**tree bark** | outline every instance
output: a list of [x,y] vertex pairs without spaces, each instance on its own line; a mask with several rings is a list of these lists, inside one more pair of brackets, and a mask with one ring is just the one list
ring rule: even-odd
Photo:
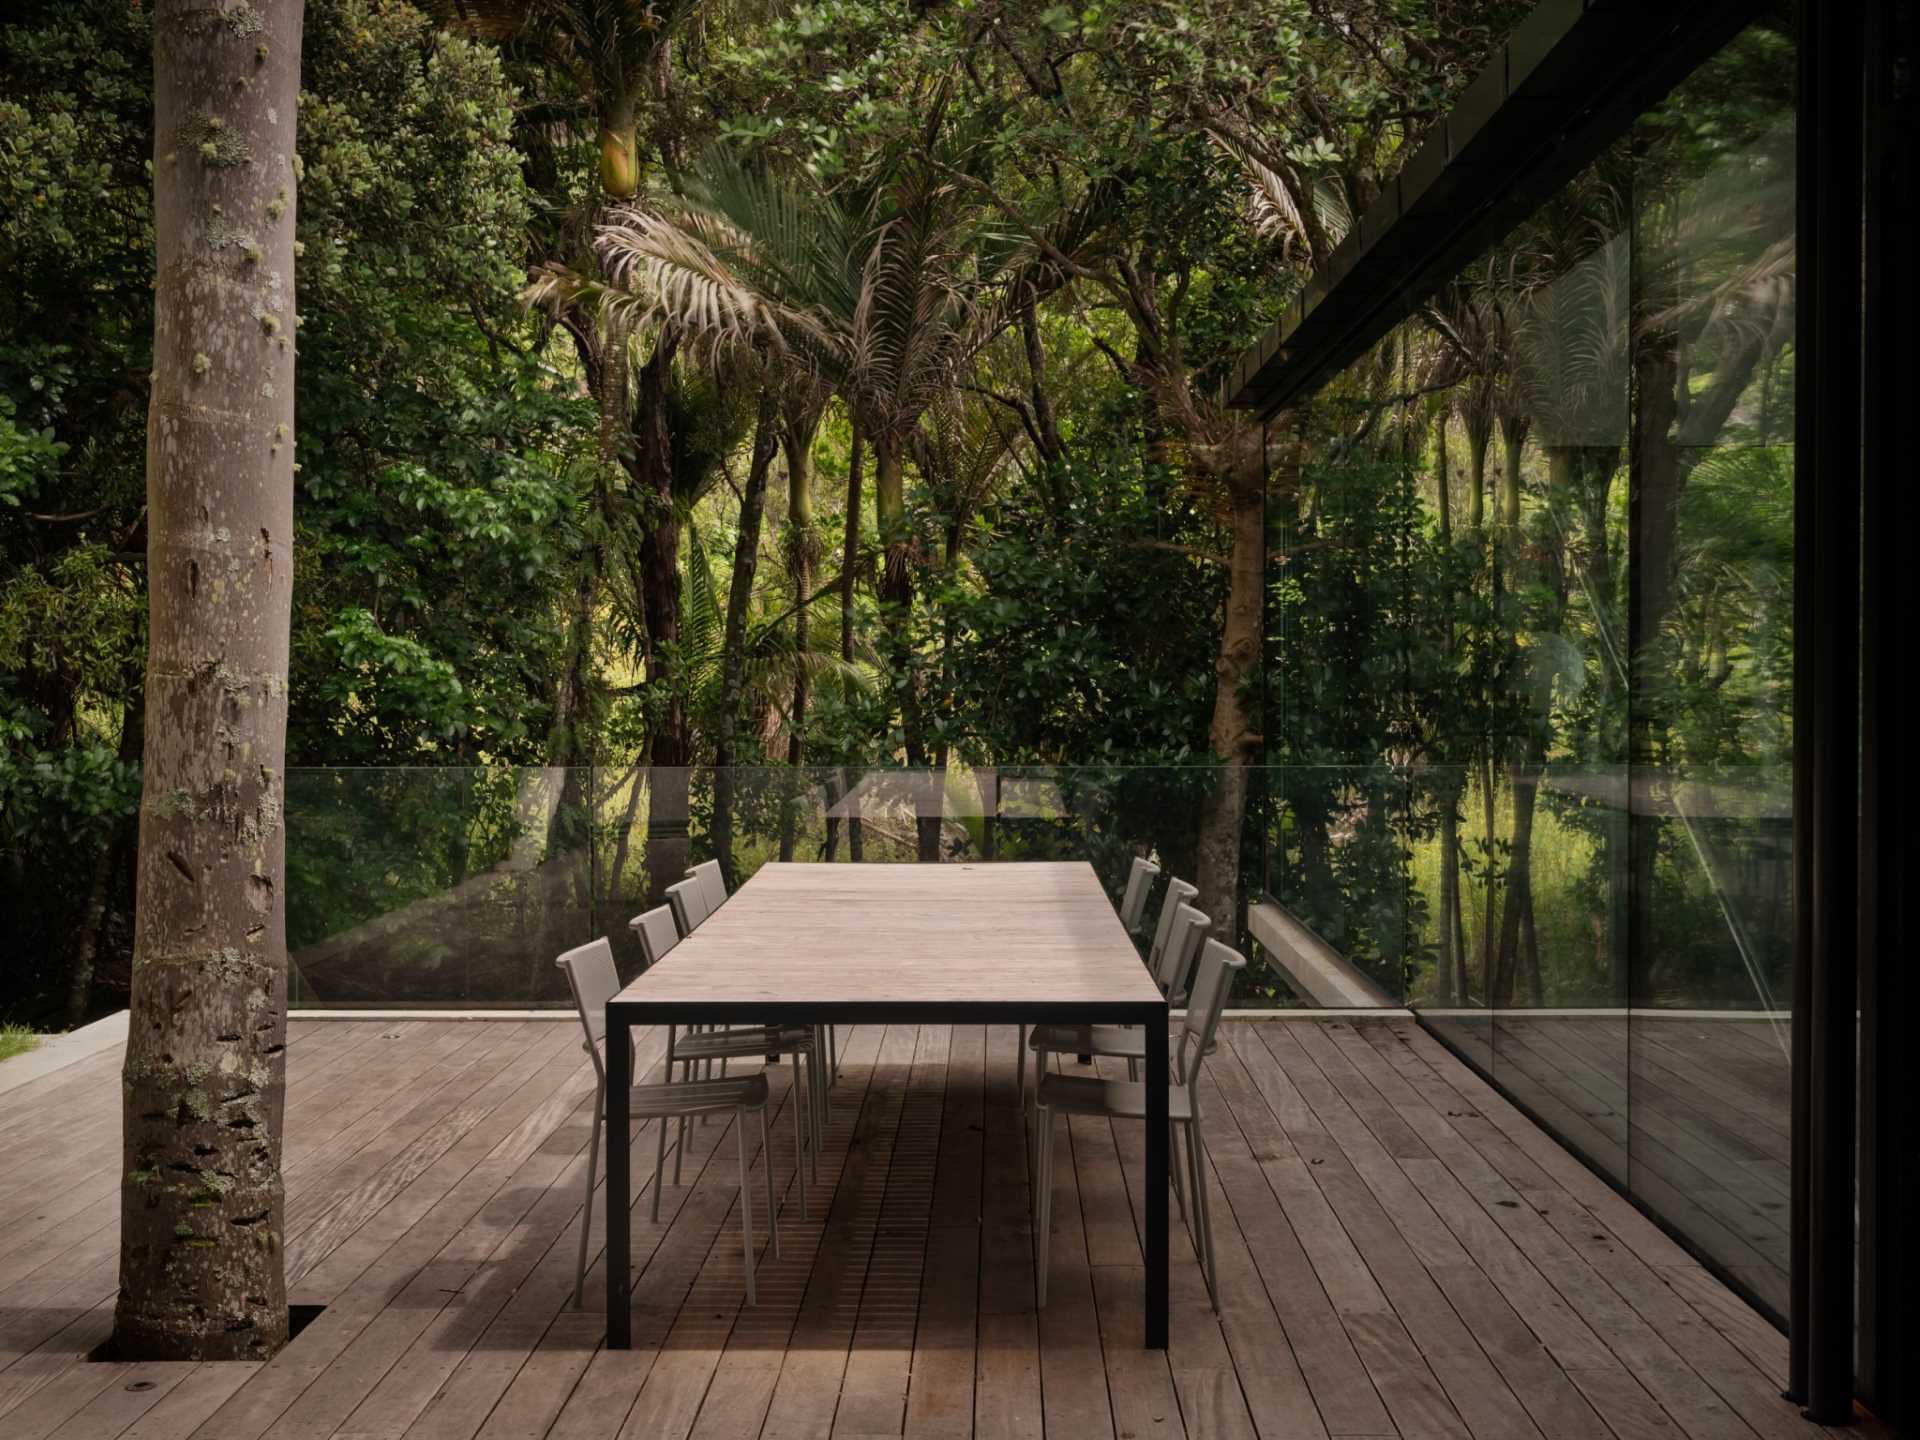
[[1531,422],[1525,416],[1505,415],[1500,422],[1505,462],[1502,477],[1501,523],[1511,530],[1520,525],[1521,487],[1521,463]]
[[1265,552],[1264,478],[1256,482],[1244,478],[1232,488],[1231,533],[1228,586],[1219,648],[1215,662],[1216,694],[1209,734],[1211,750],[1222,766],[1218,780],[1203,806],[1198,829],[1196,863],[1200,905],[1213,920],[1219,935],[1237,934],[1240,909],[1240,852],[1248,792],[1250,750],[1258,743],[1258,730],[1240,692],[1258,665],[1261,651]]
[[648,762],[651,769],[646,852],[649,904],[662,903],[666,887],[681,879],[690,855],[689,818],[689,727],[684,680],[676,669],[680,631],[680,519],[673,487],[670,389],[678,339],[672,332],[662,334],[636,377],[629,472],[645,516],[645,529],[639,548],[639,587],[644,614],[647,684],[664,692],[666,700],[649,740]]
[[1486,464],[1487,454],[1491,441],[1491,429],[1483,424],[1476,424],[1470,419],[1467,426],[1469,485],[1469,528],[1477,533],[1484,528],[1485,518]]
[[[899,705],[907,767],[925,771],[930,765],[920,709],[911,635],[913,594],[910,535],[906,510],[901,436],[883,430],[873,438],[876,461],[875,510],[884,553],[881,597],[889,635],[889,653],[894,693]],[[917,859],[924,864],[939,860],[941,816],[916,815]]]
[[[851,664],[854,658],[855,587],[858,576],[858,562],[863,496],[864,435],[857,414],[851,422],[851,441],[842,547],[842,567],[840,579],[840,653],[844,663]],[[850,813],[846,821],[846,832],[850,859],[856,864],[863,860],[863,827],[859,816]],[[844,771],[837,789],[842,797],[850,795],[858,779]],[[828,822],[828,859],[834,858],[835,833],[833,821]]]
[[[789,409],[781,430],[788,468],[787,557],[795,598],[794,626],[795,672],[790,710],[787,761],[797,772],[805,763],[805,729],[811,694],[806,660],[811,644],[810,604],[813,568],[817,548],[812,505],[812,446],[821,411],[812,407],[798,412]],[[782,861],[793,860],[798,819],[796,774],[782,809],[779,855]]]
[[733,851],[734,744],[744,700],[746,660],[745,648],[747,624],[756,576],[768,477],[779,443],[777,401],[771,386],[763,386],[760,396],[753,451],[746,484],[743,490],[722,645],[719,709],[715,730],[713,844],[729,892],[737,889],[740,882]]
[[1523,932],[1531,907],[1531,843],[1540,771],[1532,760],[1514,763],[1510,768],[1514,813],[1497,963],[1490,1001],[1496,1009],[1512,1005],[1522,956]]
[[295,135],[304,3],[294,0],[257,10],[244,3],[216,11],[192,0],[158,0],[154,8],[155,335],[147,467],[150,632],[131,1018],[125,1061],[120,1279],[113,1346],[119,1360],[266,1359],[287,1340],[281,1157],[286,1031],[283,803],[293,526]]

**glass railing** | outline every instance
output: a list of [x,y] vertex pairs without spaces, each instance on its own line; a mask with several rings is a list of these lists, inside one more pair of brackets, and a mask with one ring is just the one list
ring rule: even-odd
[[[1168,874],[1193,874],[1196,832],[1218,772],[1204,767],[950,767],[944,771],[842,768],[609,768],[294,769],[288,781],[287,848],[292,997],[300,1007],[546,1007],[567,1002],[555,955],[596,935],[609,936],[629,974],[641,960],[626,923],[697,863],[718,857],[737,885],[774,859],[835,863],[972,863],[1070,859],[1089,861],[1117,899],[1133,856],[1156,855]],[[1282,986],[1248,989],[1254,1003],[1266,1003]]]

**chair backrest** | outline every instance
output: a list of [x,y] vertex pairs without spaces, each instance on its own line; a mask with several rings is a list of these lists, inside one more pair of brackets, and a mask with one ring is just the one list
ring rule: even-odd
[[706,901],[704,884],[696,879],[687,879],[666,888],[666,897],[682,936],[690,935],[711,913]]
[[1136,857],[1131,863],[1128,877],[1119,908],[1119,918],[1130,936],[1139,929],[1154,880],[1158,877],[1160,870],[1158,866],[1143,858]]
[[645,967],[650,969],[679,943],[680,933],[671,905],[661,905],[632,918],[628,924],[640,943]]
[[725,880],[718,860],[708,860],[686,870],[686,878],[700,881],[705,898],[708,914],[718,910],[728,897]]
[[1209,940],[1204,947],[1186,1010],[1176,1058],[1176,1075],[1180,1083],[1191,1086],[1201,1061],[1211,1047],[1235,977],[1247,965],[1243,957],[1219,940]]
[[1211,922],[1203,911],[1184,903],[1177,906],[1160,963],[1153,973],[1155,981],[1163,994],[1176,1003],[1183,998],[1187,977]]
[[606,1033],[606,1005],[621,989],[611,947],[606,938],[599,938],[563,953],[556,962],[566,975],[587,1040],[586,1048],[592,1057],[596,1072],[605,1079],[600,1045]]
[[1197,887],[1177,877],[1170,877],[1159,915],[1154,938],[1150,948],[1147,961],[1149,969],[1157,973],[1172,930],[1173,923],[1179,907],[1194,900],[1198,894]]

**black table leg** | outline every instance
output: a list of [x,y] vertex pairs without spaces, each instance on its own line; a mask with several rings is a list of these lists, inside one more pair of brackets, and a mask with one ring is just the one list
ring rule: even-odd
[[605,1040],[607,1085],[606,1267],[607,1289],[607,1347],[613,1349],[631,1349],[630,1260],[630,1203],[629,1108],[631,1077],[630,1023],[610,1006]]
[[1168,1013],[1163,1010],[1144,1021],[1146,1046],[1145,1065],[1146,1106],[1145,1135],[1145,1347],[1152,1349],[1168,1348],[1169,1264],[1168,1192],[1170,1175]]

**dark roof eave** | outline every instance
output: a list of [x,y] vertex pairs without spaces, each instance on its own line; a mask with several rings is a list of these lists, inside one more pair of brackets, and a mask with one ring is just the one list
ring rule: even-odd
[[1401,169],[1275,324],[1240,358],[1222,388],[1223,403],[1267,416],[1316,389],[1358,357],[1594,158],[1633,121],[1764,8],[1753,0],[1701,0],[1683,7],[1651,0],[1546,0],[1531,12],[1449,111],[1408,153]]

